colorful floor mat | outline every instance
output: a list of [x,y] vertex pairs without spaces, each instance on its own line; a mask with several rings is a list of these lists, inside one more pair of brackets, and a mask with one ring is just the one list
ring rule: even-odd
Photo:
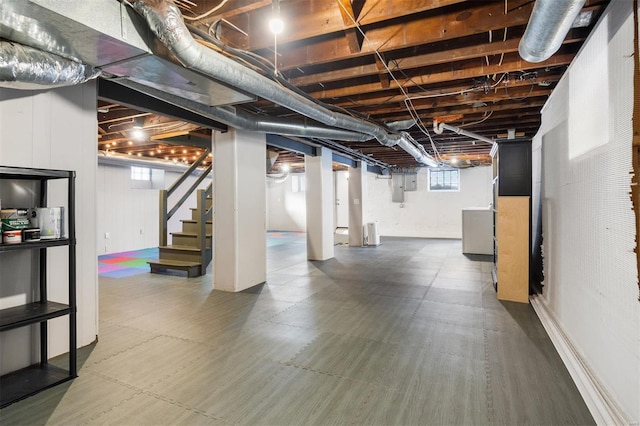
[[150,272],[150,268],[146,261],[153,259],[158,259],[159,248],[150,248],[146,249],[103,255],[98,257],[98,273],[100,277],[120,278]]
[[[159,252],[158,248],[148,248],[146,249],[125,252],[102,255],[98,257],[98,273],[100,277],[121,278],[150,272],[150,268],[146,261],[151,260],[159,259]],[[271,247],[286,244],[306,243],[305,233],[301,232],[275,231],[268,231],[267,236],[267,247]]]
[[302,232],[278,231],[267,231],[267,247],[270,247],[285,244],[304,242],[306,243],[306,233]]

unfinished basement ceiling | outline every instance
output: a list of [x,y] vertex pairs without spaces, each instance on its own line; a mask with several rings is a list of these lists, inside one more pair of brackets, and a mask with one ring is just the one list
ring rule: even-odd
[[[529,63],[519,57],[518,47],[535,2],[528,0],[281,0],[275,3],[270,0],[181,0],[176,2],[188,24],[215,37],[228,46],[250,52],[277,66],[277,71],[290,83],[318,100],[379,123],[389,123],[419,118],[419,122],[406,130],[434,157],[445,164],[464,167],[490,163],[490,145],[449,131],[438,134],[433,131],[433,120],[450,124],[492,139],[507,138],[508,134],[522,138],[533,138],[540,125],[540,110],[587,37],[609,0],[587,0],[582,11],[591,16],[585,26],[572,28],[559,51],[541,63]],[[99,147],[146,157],[160,156],[188,162],[198,148],[173,148],[182,154],[174,157],[163,148],[165,139],[177,143],[208,136],[211,128],[164,118],[142,110],[130,110],[130,117],[123,113],[120,106],[101,100],[98,115],[100,130]],[[414,167],[419,165],[414,158],[401,149],[383,146],[374,139],[364,142],[338,142],[349,148],[393,167]],[[244,102],[240,107],[252,113],[283,118],[300,118],[297,114],[263,99]],[[128,133],[142,113],[145,129],[153,130],[153,138],[145,144],[130,140]],[[276,7],[285,23],[284,32],[276,37],[268,29],[268,22]],[[113,114],[118,114],[122,128],[118,129]]]

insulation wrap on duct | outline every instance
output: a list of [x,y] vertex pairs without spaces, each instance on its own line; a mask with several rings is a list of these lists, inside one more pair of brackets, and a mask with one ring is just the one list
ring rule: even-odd
[[536,0],[534,8],[531,17],[524,34],[519,44],[519,54],[526,61],[534,63],[543,62],[557,52],[576,18],[584,4],[586,0]]
[[406,134],[391,133],[381,125],[345,114],[332,111],[303,96],[288,89],[237,62],[199,44],[194,40],[184,23],[179,9],[173,4],[165,0],[138,0],[132,5],[145,19],[153,32],[183,66],[197,71],[228,85],[268,100],[326,125],[368,135],[376,139],[380,144],[391,147],[398,145],[404,149],[409,146],[408,153],[421,163],[433,166],[437,164],[429,154],[415,146],[415,142],[406,139]]
[[100,71],[88,66],[50,53],[12,42],[0,41],[0,86],[9,88],[27,90],[35,90],[80,84],[100,76]]

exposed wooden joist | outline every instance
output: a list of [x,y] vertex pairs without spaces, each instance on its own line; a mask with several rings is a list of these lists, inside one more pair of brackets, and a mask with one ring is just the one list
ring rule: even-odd
[[[282,43],[292,43],[330,34],[336,35],[346,42],[343,36],[345,28],[355,28],[355,23],[346,24],[335,0],[305,0],[303,1],[282,1],[280,6],[282,15],[286,22],[286,30],[282,35]],[[223,13],[218,17],[212,16],[209,21],[222,17],[231,21],[240,28],[251,29],[250,36],[248,40],[234,31],[224,35],[231,44],[253,51],[271,47],[271,39],[265,24],[271,11],[269,7],[254,8],[249,14],[243,13],[237,13],[232,16],[230,12]],[[363,6],[357,4],[363,0],[356,0],[351,8],[357,11],[359,6],[362,9],[358,15],[358,25],[365,26],[385,22],[408,14],[407,8],[403,1],[391,0],[377,0],[364,2]],[[467,0],[416,0],[411,7],[410,14],[417,14],[447,6],[465,2]]]
[[320,64],[370,54],[375,50],[384,52],[477,34],[512,26],[519,26],[527,23],[532,9],[531,3],[521,7],[508,14],[504,14],[503,4],[491,2],[467,9],[469,13],[468,18],[461,21],[457,20],[458,12],[454,12],[424,17],[410,21],[376,28],[372,28],[367,31],[367,40],[358,54],[352,54],[344,37],[321,38],[317,41],[311,40],[301,46],[283,46],[282,71],[316,64]]
[[[398,78],[398,82],[404,87],[419,86],[426,86],[432,84],[481,77],[500,73],[533,70],[540,68],[568,65],[575,56],[569,53],[555,55],[543,62],[535,64],[524,61],[517,55],[506,57],[501,65],[486,65],[483,61],[466,62],[458,69],[430,73],[425,69],[423,74],[411,76],[410,78]],[[373,83],[354,85],[348,87],[315,91],[308,93],[316,99],[325,99],[338,98],[359,95],[366,93],[373,93],[379,90],[379,84]],[[397,88],[397,84],[394,80],[390,86]]]
[[381,87],[387,90],[390,86],[389,73],[388,75],[387,69],[384,62],[380,58],[378,55],[374,55],[375,57],[376,67],[378,70],[378,74],[380,81]]
[[351,53],[356,53],[360,51],[362,45],[363,37],[359,30],[353,26],[357,21],[357,15],[352,6],[351,0],[336,0],[337,6],[340,12],[345,28],[344,33]]

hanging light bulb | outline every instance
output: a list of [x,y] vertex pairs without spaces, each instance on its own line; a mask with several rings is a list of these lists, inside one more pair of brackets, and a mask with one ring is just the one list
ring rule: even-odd
[[269,24],[269,28],[273,34],[277,35],[282,33],[284,29],[284,23],[280,17],[279,16],[275,16],[270,19]]
[[273,0],[272,5],[272,16],[269,22],[269,28],[272,33],[276,35],[281,34],[284,29],[284,23],[280,16],[280,9],[279,0]]

